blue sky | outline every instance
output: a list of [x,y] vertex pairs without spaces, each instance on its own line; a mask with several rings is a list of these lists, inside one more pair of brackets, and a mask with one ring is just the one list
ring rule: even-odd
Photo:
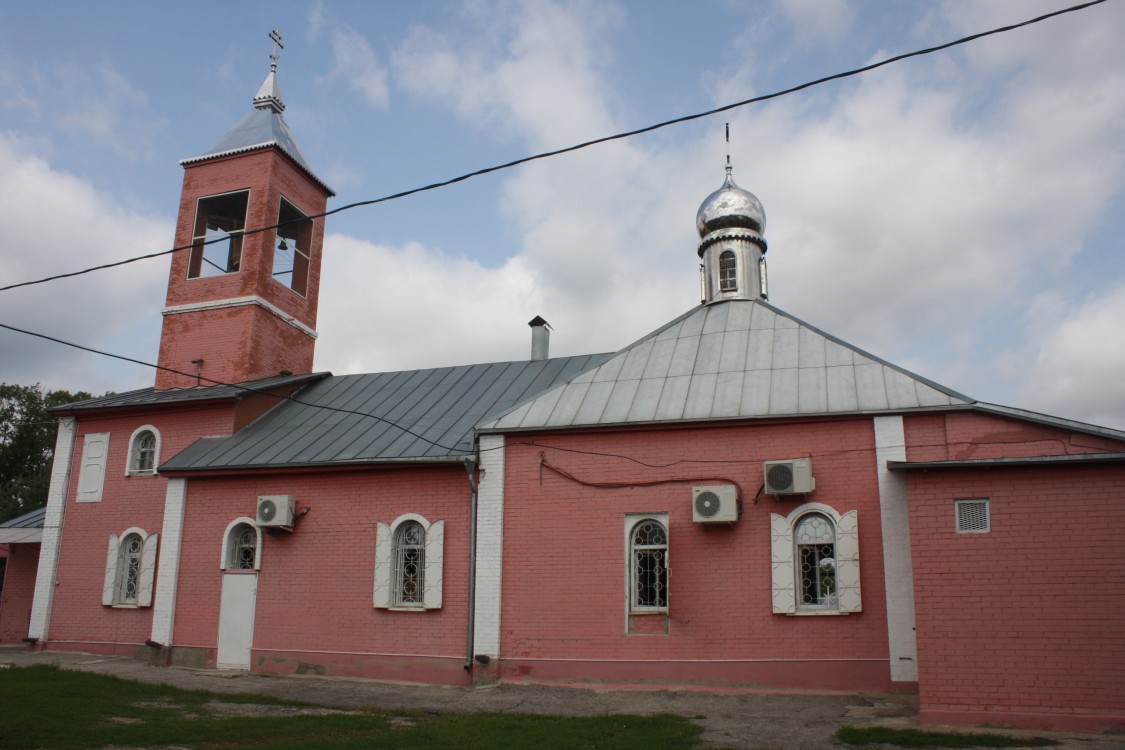
[[[527,321],[540,314],[553,325],[552,354],[617,350],[698,303],[695,209],[722,180],[724,122],[731,121],[735,178],[766,205],[771,302],[825,331],[974,398],[1125,428],[1125,49],[1125,3],[1115,0],[1085,11],[758,105],[328,219],[316,367],[342,373],[525,358],[530,343]],[[244,115],[269,66],[269,29],[280,27],[286,41],[278,72],[288,121],[312,166],[339,194],[330,207],[404,190],[526,155],[732,102],[1068,6],[1053,0],[923,3],[816,0],[660,2],[201,2],[7,2],[0,27],[0,255],[0,286],[170,247],[182,173],[178,160],[204,152]],[[154,362],[169,261],[163,258],[65,281],[0,293],[0,321]],[[0,331],[0,381],[103,392],[151,385],[152,371]]]

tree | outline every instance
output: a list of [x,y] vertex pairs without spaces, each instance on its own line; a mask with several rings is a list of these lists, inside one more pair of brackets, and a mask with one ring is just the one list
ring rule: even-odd
[[58,422],[47,412],[49,408],[71,402],[91,398],[91,394],[84,392],[71,393],[63,390],[44,392],[40,385],[26,386],[0,383],[0,523],[45,505],[48,493],[53,452]]

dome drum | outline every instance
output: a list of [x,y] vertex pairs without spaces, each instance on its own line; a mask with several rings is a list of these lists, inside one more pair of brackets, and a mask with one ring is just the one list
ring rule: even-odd
[[711,232],[699,243],[698,254],[702,259],[707,248],[719,242],[743,240],[756,244],[763,254],[767,251],[767,241],[756,232],[735,228]]

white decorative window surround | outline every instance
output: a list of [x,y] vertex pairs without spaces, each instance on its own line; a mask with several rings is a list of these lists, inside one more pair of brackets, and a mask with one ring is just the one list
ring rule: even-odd
[[988,499],[955,500],[956,533],[990,533],[990,505]]
[[627,587],[629,612],[635,614],[667,612],[669,607],[668,540],[668,518],[666,513],[659,514],[627,515],[625,521],[625,547],[627,551]]
[[260,569],[262,548],[262,532],[253,519],[246,517],[240,517],[231,522],[224,533],[221,563],[221,569],[229,571],[256,571]]
[[408,513],[399,517],[389,525],[378,521],[376,528],[375,571],[373,606],[377,608],[412,611],[440,609],[442,604],[444,521],[431,522],[419,514]]
[[774,613],[796,615],[844,614],[862,611],[859,556],[857,511],[851,511],[842,515],[829,506],[819,503],[808,503],[798,507],[785,517],[771,513],[771,546]]
[[108,453],[109,433],[91,433],[84,436],[84,444],[79,473],[76,502],[100,502],[102,498],[103,487]]
[[136,429],[131,436],[129,444],[129,453],[126,465],[126,475],[150,475],[155,474],[159,461],[161,438],[159,431],[151,425],[145,425]]
[[159,534],[150,534],[139,528],[133,527],[124,531],[120,536],[110,534],[102,596],[102,605],[118,607],[151,607],[158,540]]

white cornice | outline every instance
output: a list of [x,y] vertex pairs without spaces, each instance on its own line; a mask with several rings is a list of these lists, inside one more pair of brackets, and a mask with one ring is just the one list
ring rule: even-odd
[[161,312],[164,316],[217,309],[255,305],[264,309],[288,324],[314,339],[318,337],[317,332],[313,329],[259,296],[248,296],[165,307]]

